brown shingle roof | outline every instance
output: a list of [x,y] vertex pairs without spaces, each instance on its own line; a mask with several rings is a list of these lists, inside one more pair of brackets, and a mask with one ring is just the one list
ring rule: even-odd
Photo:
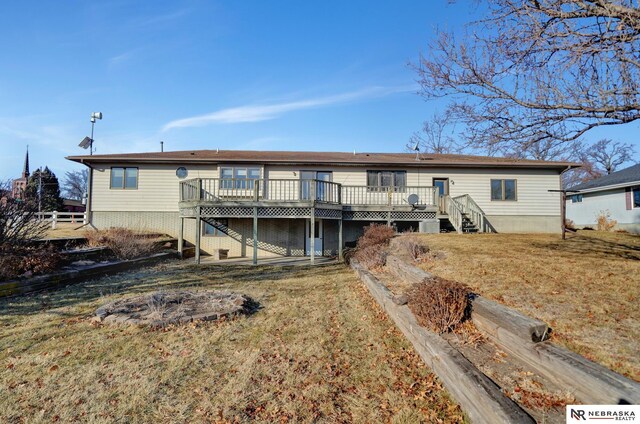
[[73,156],[66,157],[70,160],[82,163],[173,163],[250,163],[287,164],[358,165],[375,165],[419,167],[445,166],[464,167],[518,167],[563,169],[569,167],[576,167],[580,164],[568,162],[555,162],[480,156],[445,154],[420,154],[420,159],[416,160],[416,153],[368,153],[326,152],[278,151],[205,150],[158,152]]

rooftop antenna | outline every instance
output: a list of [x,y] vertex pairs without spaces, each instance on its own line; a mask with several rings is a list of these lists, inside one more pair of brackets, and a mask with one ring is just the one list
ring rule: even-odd
[[164,141],[160,141],[160,145],[161,151],[162,152],[164,151],[163,147],[164,145]]
[[420,155],[419,141],[416,141],[415,146],[414,144],[413,150],[416,151],[416,161],[420,160],[419,154]]

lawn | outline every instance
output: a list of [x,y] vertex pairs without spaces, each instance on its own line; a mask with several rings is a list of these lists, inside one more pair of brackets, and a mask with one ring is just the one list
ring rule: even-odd
[[56,229],[52,229],[50,224],[48,225],[48,229],[45,236],[47,238],[55,239],[60,238],[64,238],[83,237],[85,232],[92,227],[86,226],[82,227],[82,222],[78,223],[57,223]]
[[419,235],[432,250],[443,252],[420,264],[423,268],[439,276],[468,284],[474,291],[549,323],[553,329],[552,337],[554,341],[633,379],[640,380],[640,308],[637,303],[640,298],[640,236],[621,233],[607,233],[592,231],[580,231],[576,234],[569,233],[565,242],[557,235],[482,234],[466,235],[451,234]]
[[[83,421],[98,422],[250,422],[322,421],[326,422],[462,422],[462,414],[432,374],[346,266],[336,265],[310,267],[288,267],[196,266],[173,262],[131,274],[114,276],[44,294],[0,301],[0,391],[0,421],[19,422]],[[161,330],[124,326],[114,327],[91,322],[95,309],[107,301],[143,292],[172,288],[229,289],[248,294],[262,306],[252,315],[214,323],[203,323]]]

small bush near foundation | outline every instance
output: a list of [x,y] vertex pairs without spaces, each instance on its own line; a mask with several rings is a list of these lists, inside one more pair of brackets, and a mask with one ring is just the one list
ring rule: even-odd
[[62,259],[60,254],[51,246],[46,248],[38,247],[20,247],[14,246],[10,248],[6,245],[0,248],[0,280],[4,280],[19,277],[24,275],[28,276],[51,272],[58,268]]
[[414,285],[407,294],[409,299],[408,304],[420,324],[436,332],[441,333],[452,331],[457,325],[461,323],[468,313],[470,289],[466,286],[457,282],[436,277]]
[[404,235],[399,237],[397,241],[397,246],[400,251],[410,257],[415,261],[419,262],[426,258],[427,253],[429,252],[429,248],[420,242],[415,236],[408,235]]
[[613,230],[617,225],[617,221],[612,219],[611,220],[611,215],[609,211],[601,211],[597,218],[597,231],[606,231],[608,232]]
[[105,230],[87,231],[85,235],[89,247],[98,247],[103,246],[107,247],[120,259],[125,260],[132,259],[151,254],[155,252],[159,249],[158,245],[150,238],[126,228],[117,227],[113,227]]
[[372,224],[366,227],[363,235],[358,240],[355,252],[353,256],[365,267],[371,269],[382,268],[386,262],[386,248],[395,234],[394,229],[385,225],[379,224]]
[[565,219],[565,228],[571,230],[575,230],[575,222],[570,219]]

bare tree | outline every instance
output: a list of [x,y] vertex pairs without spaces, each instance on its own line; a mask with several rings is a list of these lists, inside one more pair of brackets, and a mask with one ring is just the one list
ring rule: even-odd
[[633,145],[609,139],[602,139],[597,142],[583,151],[582,156],[585,162],[591,162],[596,168],[600,168],[603,174],[610,174],[618,169],[618,167],[626,163],[635,162],[633,161],[635,151]]
[[[27,201],[6,196],[0,199],[0,250],[22,246],[36,239],[42,238],[46,232],[47,228],[47,224],[43,221],[37,220],[37,205],[31,201]],[[0,184],[0,192],[9,193],[10,184],[5,182]]]
[[87,192],[88,173],[87,169],[76,171],[67,171],[64,178],[62,190],[66,198],[80,200],[84,197]]
[[559,140],[546,139],[535,143],[515,144],[504,146],[500,149],[503,156],[520,158],[525,159],[531,159],[549,161],[553,160],[560,161],[579,161],[580,155],[581,143],[577,141],[571,142],[566,142]]
[[464,150],[462,146],[457,143],[454,134],[453,122],[448,114],[439,114],[435,113],[429,120],[424,121],[422,130],[413,134],[410,139],[410,144],[409,148],[413,150],[417,147],[422,151],[429,153],[443,154],[456,153],[460,153]]
[[628,123],[640,118],[640,11],[635,0],[489,0],[487,17],[468,26],[463,37],[459,39],[452,33],[442,33],[430,44],[427,56],[422,56],[415,66],[421,86],[421,94],[428,99],[450,97],[449,112],[466,126],[465,134],[471,143],[482,148],[503,148],[516,145],[525,150],[540,142],[572,142],[594,127]]

